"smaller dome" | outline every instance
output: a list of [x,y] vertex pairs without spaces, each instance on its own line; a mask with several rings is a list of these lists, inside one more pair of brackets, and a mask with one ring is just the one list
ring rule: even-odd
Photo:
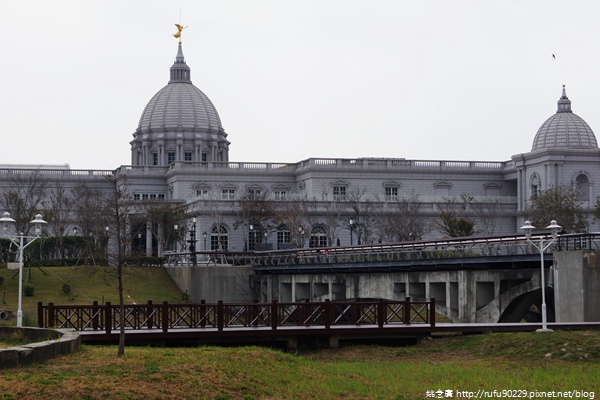
[[592,130],[586,122],[580,117],[572,112],[571,107],[571,102],[566,95],[566,91],[563,84],[562,95],[558,102],[558,109],[556,113],[546,120],[538,130],[533,142],[532,151],[543,149],[554,148],[593,149],[598,149],[597,141]]

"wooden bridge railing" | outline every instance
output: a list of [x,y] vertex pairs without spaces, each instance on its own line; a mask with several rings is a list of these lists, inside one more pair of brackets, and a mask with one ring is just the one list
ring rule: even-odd
[[[180,329],[194,329],[215,328],[219,330],[263,327],[274,330],[287,327],[323,326],[326,330],[336,326],[363,325],[375,325],[380,328],[387,326],[418,323],[435,326],[435,298],[428,301],[412,301],[408,298],[404,301],[377,300],[373,301],[357,300],[353,301],[293,302],[277,302],[261,303],[257,301],[250,303],[206,303],[204,300],[197,304],[153,304],[151,300],[146,304],[124,306],[124,324],[126,330],[161,330],[165,333]],[[46,305],[38,302],[38,326],[42,328],[74,329],[78,331],[104,331],[108,334],[120,328],[120,307],[109,302],[102,305],[95,302],[91,305],[56,305],[51,302]]]

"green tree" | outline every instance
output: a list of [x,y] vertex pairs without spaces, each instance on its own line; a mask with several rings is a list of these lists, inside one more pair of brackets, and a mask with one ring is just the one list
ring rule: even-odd
[[524,217],[540,230],[549,225],[552,220],[556,220],[566,233],[571,233],[581,232],[585,230],[588,222],[582,211],[581,202],[579,199],[579,194],[575,188],[568,186],[557,186],[541,192],[536,196],[531,197],[524,210]]
[[440,230],[448,237],[466,237],[474,235],[475,231],[475,222],[465,216],[473,200],[472,196],[464,194],[460,196],[460,202],[455,198],[447,198],[442,202],[437,204],[437,206],[440,211],[440,220],[437,224]]

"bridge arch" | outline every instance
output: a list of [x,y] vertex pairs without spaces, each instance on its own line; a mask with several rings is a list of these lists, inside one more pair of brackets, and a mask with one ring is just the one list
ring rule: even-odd
[[[514,299],[503,311],[498,322],[519,322],[523,321],[530,322],[541,322],[541,288],[537,289],[521,295]],[[546,287],[546,308],[548,321],[551,322],[555,321],[554,298],[554,292],[552,287]]]

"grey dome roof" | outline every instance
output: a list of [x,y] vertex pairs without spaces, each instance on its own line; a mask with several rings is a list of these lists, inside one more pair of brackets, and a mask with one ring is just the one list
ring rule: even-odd
[[572,112],[571,107],[571,102],[566,95],[565,89],[563,85],[562,95],[558,102],[558,109],[556,113],[546,120],[538,130],[533,142],[532,151],[543,149],[554,148],[593,149],[598,149],[597,141],[592,130],[586,122],[580,117]]
[[208,97],[199,89],[192,84],[190,69],[185,62],[180,44],[175,62],[170,70],[171,78],[168,84],[157,92],[148,103],[143,112],[139,121],[137,132],[155,132],[170,131],[178,129],[198,132],[203,131],[215,132],[223,131],[220,118],[215,107]]

